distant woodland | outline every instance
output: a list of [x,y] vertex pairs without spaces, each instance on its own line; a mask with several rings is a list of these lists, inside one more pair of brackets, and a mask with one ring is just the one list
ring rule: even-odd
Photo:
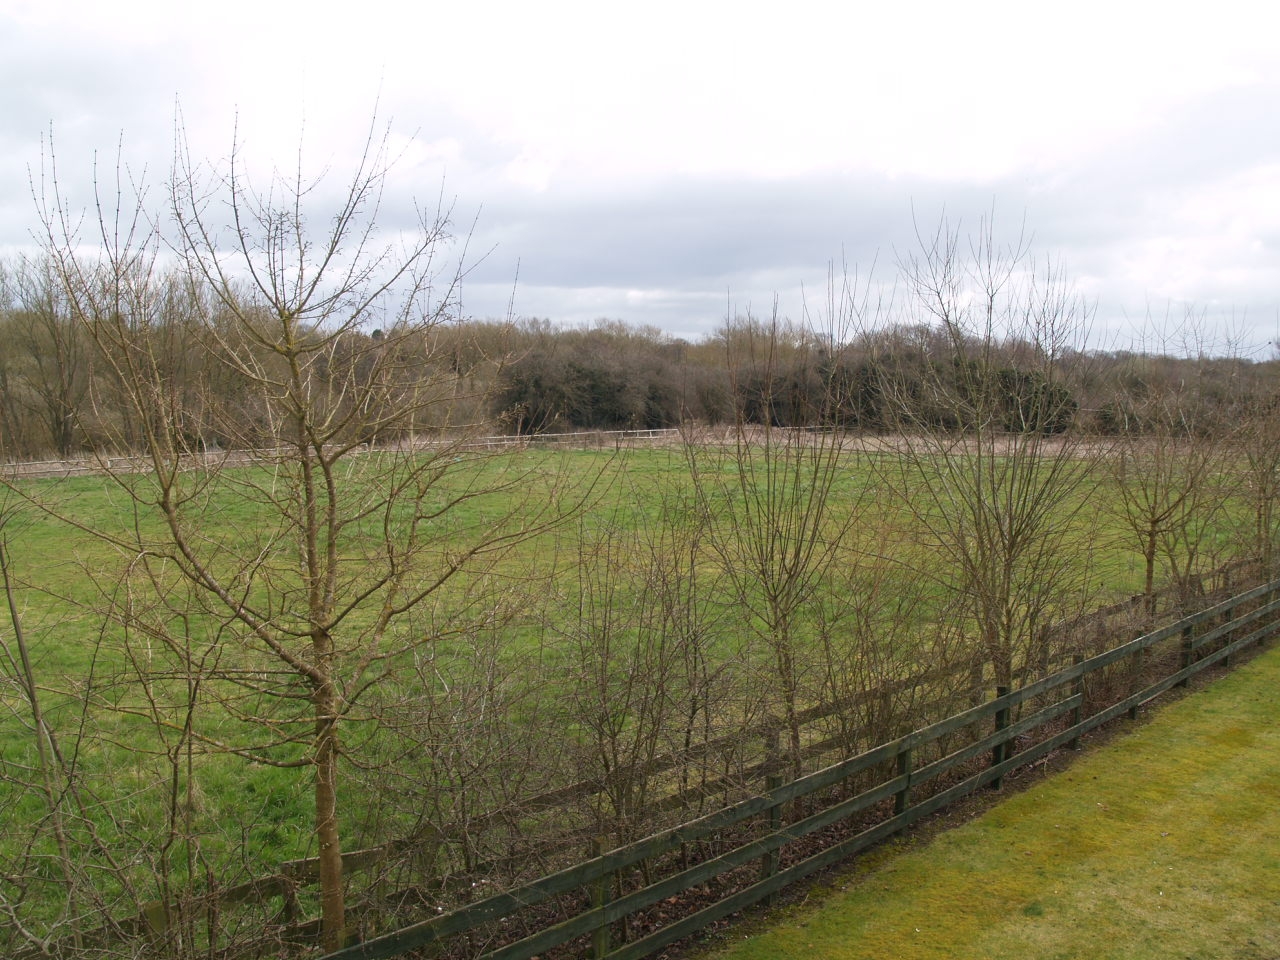
[[[447,389],[449,395],[412,418],[366,410],[352,421],[362,443],[394,443],[426,434],[477,430],[522,435],[584,430],[657,429],[687,424],[759,423],[785,427],[831,427],[877,434],[918,427],[967,430],[953,402],[934,402],[963,388],[981,352],[983,389],[996,391],[1005,428],[1018,433],[1029,424],[1047,433],[1141,434],[1175,410],[1179,430],[1201,435],[1229,431],[1259,413],[1269,413],[1280,391],[1280,359],[1065,349],[1046,359],[1043,343],[1014,338],[957,338],[943,325],[888,323],[835,337],[786,320],[737,317],[696,343],[616,320],[600,320],[589,328],[565,328],[543,318],[509,321],[458,319],[399,327],[301,331],[314,339],[317,363],[310,371],[334,397],[392,365],[400,390]],[[0,455],[11,461],[127,452],[146,425],[133,422],[118,360],[130,354],[144,357],[168,383],[169,408],[154,411],[179,444],[194,449],[255,447],[274,434],[268,412],[244,386],[245,369],[269,369],[279,358],[274,344],[235,322],[218,331],[216,303],[180,275],[149,279],[145,310],[101,336],[102,317],[86,318],[70,305],[54,264],[23,261],[0,265]],[[394,409],[398,393],[390,390],[371,395]],[[225,362],[228,348],[245,366]],[[208,337],[219,338],[219,350],[208,350]]]

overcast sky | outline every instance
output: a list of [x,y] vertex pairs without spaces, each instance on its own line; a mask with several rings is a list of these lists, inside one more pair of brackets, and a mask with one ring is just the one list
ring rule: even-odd
[[1058,259],[1081,293],[1096,303],[1095,346],[1125,346],[1150,334],[1146,316],[1172,335],[1190,313],[1219,341],[1235,337],[1265,357],[1280,334],[1280,15],[1262,3],[979,3],[645,2],[316,2],[120,3],[0,0],[0,249],[27,245],[36,222],[31,187],[52,130],[60,181],[75,201],[88,201],[95,152],[162,184],[170,165],[178,104],[194,151],[213,160],[227,155],[237,123],[243,151],[262,169],[295,164],[299,143],[311,167],[347,171],[375,109],[392,124],[399,153],[388,209],[456,197],[455,220],[464,231],[478,215],[470,249],[490,252],[467,283],[467,309],[479,316],[503,314],[514,287],[514,312],[572,325],[610,317],[695,338],[722,323],[727,311],[801,313],[801,295],[821,299],[830,262],[843,260],[886,279],[913,242],[913,221],[934,226],[944,214],[968,228],[994,209],[997,233],[1013,239],[1025,223],[1038,253]]

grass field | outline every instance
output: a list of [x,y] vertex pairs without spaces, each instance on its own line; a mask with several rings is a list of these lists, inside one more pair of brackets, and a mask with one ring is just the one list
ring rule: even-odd
[[[728,583],[733,551],[716,553],[709,542],[734,534],[731,501],[744,495],[732,455],[701,455],[705,497],[698,499],[684,451],[666,448],[620,452],[530,450],[454,466],[433,496],[512,483],[495,495],[467,500],[439,524],[439,548],[545,496],[552,481],[592,492],[569,523],[530,538],[450,582],[386,640],[407,650],[364,695],[344,734],[350,762],[341,786],[346,850],[373,845],[433,823],[452,824],[552,788],[634,764],[677,745],[686,722],[691,736],[737,728],[779,708],[777,663],[748,597]],[[279,761],[305,761],[309,720],[305,690],[292,677],[285,698],[253,695],[209,672],[194,686],[183,652],[152,642],[146,623],[227,668],[268,675],[272,659],[176,589],[165,605],[145,610],[148,582],[123,574],[136,556],[21,503],[5,526],[21,610],[47,718],[60,739],[84,815],[70,822],[87,861],[120,852],[101,897],[113,916],[212,874],[226,884],[273,872],[281,861],[315,855],[308,768],[249,761],[232,751],[251,748]],[[842,464],[819,536],[839,530],[841,551],[816,588],[798,607],[793,641],[798,706],[829,696],[833,685],[897,676],[933,653],[929,631],[941,622],[948,574],[923,532],[865,455]],[[14,661],[0,675],[0,814],[19,827],[0,842],[0,866],[9,857],[40,883],[1,890],[38,918],[60,912],[63,902],[39,780],[30,720]],[[261,544],[287,543],[270,503],[243,494],[266,488],[252,468],[237,468],[193,498],[193,523],[212,551],[229,563],[263,554],[263,570],[277,561]],[[1134,593],[1141,583],[1140,560],[1101,508],[1105,493],[1081,512],[1069,554],[1089,595],[1062,598],[1074,610]],[[29,482],[26,489],[67,518],[144,541],[158,529],[155,518],[134,514],[128,498],[101,477]],[[380,532],[368,517],[351,527],[342,558],[354,586]],[[271,587],[283,622],[299,598],[285,546]],[[142,614],[127,631],[103,611],[126,595],[142,599]],[[575,814],[621,822],[605,799]],[[356,635],[370,611],[361,607],[345,623]],[[670,563],[681,548],[693,551],[684,568]],[[341,495],[359,498],[358,475]],[[191,705],[191,736],[184,727],[183,705]],[[1230,523],[1211,537],[1229,543]],[[151,887],[166,870],[164,890]],[[844,661],[823,662],[833,649]]]
[[727,935],[742,942],[704,954],[705,960],[823,960],[952,958],[961,960],[1152,960],[1168,958],[1267,960],[1280,956],[1280,727],[1275,690],[1280,687],[1280,649],[1272,649],[1237,671],[1159,711],[1147,723],[1086,754],[1062,772],[1001,803],[974,822],[946,832],[923,845],[883,851],[871,865],[830,880],[820,906],[792,907],[772,926],[756,920],[750,930]]

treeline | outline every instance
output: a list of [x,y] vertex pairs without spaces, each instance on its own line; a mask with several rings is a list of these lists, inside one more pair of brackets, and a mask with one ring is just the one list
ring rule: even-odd
[[[783,427],[833,426],[876,433],[901,429],[906,421],[964,431],[971,428],[948,398],[963,392],[990,391],[1003,429],[1016,433],[1032,426],[1052,435],[1073,428],[1109,435],[1149,431],[1158,417],[1152,409],[1176,406],[1188,430],[1207,433],[1237,422],[1241,411],[1267,407],[1280,385],[1280,362],[1225,355],[1185,357],[1129,351],[1067,350],[1052,358],[1044,357],[1042,345],[1019,338],[993,344],[987,337],[956,338],[943,326],[892,322],[836,339],[786,321],[738,317],[696,343],[671,337],[657,329],[604,320],[587,329],[554,327],[549,321],[530,320],[503,329],[509,362],[501,370],[490,411],[521,432],[672,427],[690,421],[715,425],[743,422]],[[972,396],[970,406],[988,408]]]
[[[562,328],[540,319],[505,322],[453,319],[424,331],[402,327],[301,332],[314,337],[321,374],[336,398],[350,385],[394,367],[396,387],[379,394],[389,408],[447,383],[448,395],[387,432],[375,429],[384,418],[361,413],[359,442],[394,442],[412,434],[486,423],[494,430],[521,434],[594,429],[662,429],[686,423],[750,423],[786,427],[830,426],[875,433],[918,427],[972,430],[954,403],[937,401],[971,389],[993,393],[996,426],[1014,432],[1031,427],[1053,435],[1072,428],[1111,436],[1160,430],[1175,410],[1181,428],[1193,433],[1218,432],[1271,405],[1280,385],[1280,362],[1228,356],[1181,357],[1137,352],[1066,351],[1047,364],[1039,346],[1021,339],[957,341],[943,326],[891,322],[835,338],[786,321],[738,317],[697,342],[672,337],[655,328],[603,320],[588,328]],[[190,447],[258,447],[272,431],[243,388],[243,370],[216,360],[208,338],[220,336],[209,293],[178,275],[149,279],[144,323],[103,330],[103,318],[78,316],[63,291],[65,280],[51,264],[25,261],[0,265],[0,455],[12,461],[110,452],[142,431],[118,385],[121,358],[141,351],[184,397],[172,410],[155,412]],[[280,360],[271,342],[236,330],[234,346],[248,368],[268,369]]]

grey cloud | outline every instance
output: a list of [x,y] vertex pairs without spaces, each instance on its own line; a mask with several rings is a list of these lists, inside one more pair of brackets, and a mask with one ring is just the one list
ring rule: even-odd
[[[1050,183],[1015,177],[981,183],[834,177],[786,181],[730,180],[664,183],[607,194],[500,198],[487,206],[478,237],[499,247],[475,278],[508,296],[519,259],[518,312],[580,323],[601,315],[654,324],[685,335],[712,330],[734,303],[767,310],[776,292],[786,313],[798,315],[802,283],[811,301],[821,298],[828,263],[843,258],[865,270],[877,259],[882,280],[892,277],[895,258],[915,248],[913,216],[927,233],[944,215],[962,230],[976,228],[980,218],[994,216],[997,235],[1012,240],[1026,223],[1035,254],[1059,259],[1087,293],[1098,298],[1097,338],[1126,335],[1147,311],[1155,278],[1131,275],[1126,257],[1165,228],[1162,212],[1178,192],[1196,188],[1211,169],[1223,178],[1268,158],[1267,148],[1220,155],[1152,177],[1145,172],[1151,156],[1173,147],[1159,144],[1106,160]],[[1198,303],[1226,323],[1233,308],[1223,297],[1247,299],[1235,309],[1260,311],[1257,338],[1265,339],[1276,299],[1264,269],[1246,278],[1246,287],[1212,283],[1188,290],[1176,310]],[[1280,269],[1273,235],[1263,236],[1266,263]]]
[[[652,184],[631,193],[513,199],[487,205],[476,245],[500,244],[474,276],[469,306],[476,314],[502,312],[519,266],[516,312],[578,325],[603,316],[658,326],[680,336],[699,336],[723,322],[726,313],[749,309],[758,314],[771,311],[776,296],[780,312],[797,320],[807,307],[816,310],[824,297],[829,265],[860,270],[864,278],[877,262],[876,274],[891,279],[894,258],[914,245],[913,208],[923,220],[923,229],[932,230],[944,210],[953,222],[974,223],[992,210],[992,185],[954,189],[924,182],[890,184],[875,178],[825,178],[793,181],[723,180]],[[1017,230],[1022,212],[1020,208],[1011,215]]]
[[520,257],[523,277],[563,287],[579,282],[621,287],[704,285],[764,270],[775,272],[825,270],[825,263],[842,258],[865,264],[912,242],[912,205],[931,219],[947,208],[954,215],[975,218],[992,203],[989,187],[954,189],[949,203],[942,203],[943,191],[928,183],[889,183],[872,179],[817,178],[813,180],[672,182],[607,195],[542,198],[538,203],[488,204],[480,230],[482,241],[498,243],[505,259],[511,250]]
[[[381,110],[398,132],[458,143],[456,156],[430,156],[396,172],[394,193],[385,197],[380,222],[390,231],[412,228],[414,201],[431,207],[443,188],[446,202],[455,195],[454,226],[464,237],[478,212],[471,256],[487,255],[467,279],[468,310],[479,315],[502,315],[516,283],[515,311],[578,324],[602,316],[654,324],[684,336],[708,331],[737,307],[766,312],[777,293],[782,312],[795,316],[804,309],[799,290],[820,300],[829,262],[842,260],[889,279],[897,256],[914,248],[913,217],[929,232],[943,215],[966,230],[993,211],[998,235],[1015,236],[1025,219],[1038,253],[1056,255],[1098,300],[1102,327],[1119,329],[1144,312],[1158,278],[1135,276],[1131,264],[1146,243],[1167,234],[1193,242],[1176,213],[1183,198],[1280,160],[1280,126],[1272,121],[1280,89],[1264,86],[1204,96],[1075,161],[1050,162],[1048,171],[977,181],[834,174],[786,179],[682,178],[614,183],[607,189],[555,182],[543,193],[517,189],[504,176],[518,149],[430,99],[429,91],[388,95]],[[26,244],[34,219],[26,171],[40,165],[39,138],[53,123],[64,186],[86,203],[94,150],[111,164],[119,137],[131,171],[149,161],[153,183],[164,180],[172,152],[173,106],[186,78],[216,77],[215,54],[191,46],[101,49],[85,36],[49,36],[20,27],[0,35],[0,81],[4,121],[0,128],[0,175],[10,187],[0,199],[0,245]],[[1274,277],[1280,273],[1280,227],[1260,228],[1257,249],[1231,276],[1211,277],[1178,295],[1228,313],[1234,305],[1268,327],[1277,305]],[[182,94],[187,122],[203,143],[230,144],[231,131],[211,128],[232,114],[209,87]],[[312,159],[321,167],[332,144],[317,143]],[[317,200],[341,186],[331,181]]]

